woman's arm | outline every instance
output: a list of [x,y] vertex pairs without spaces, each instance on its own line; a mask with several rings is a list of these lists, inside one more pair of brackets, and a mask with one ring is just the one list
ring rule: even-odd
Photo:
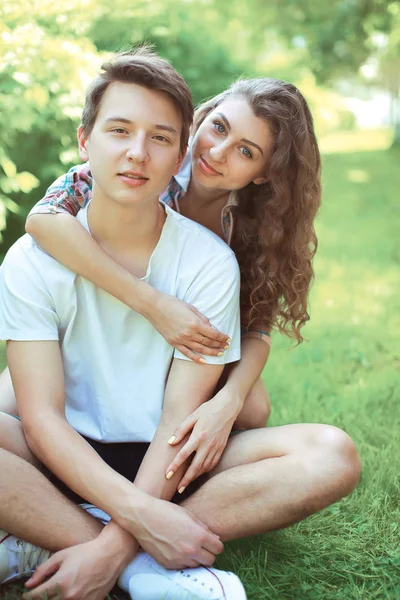
[[241,348],[241,360],[233,364],[230,368],[226,383],[224,387],[226,391],[236,396],[243,407],[245,401],[253,387],[260,377],[268,359],[270,351],[270,342],[265,340],[271,340],[265,333],[260,336],[254,330],[242,337]]
[[205,362],[201,354],[216,356],[226,346],[228,337],[212,327],[208,319],[192,306],[166,294],[157,291],[147,284],[134,276],[111,258],[95,241],[75,217],[65,212],[51,215],[41,214],[32,214],[27,221],[26,230],[49,254],[68,268],[94,283],[148,319],[166,340],[189,358],[197,362]]
[[204,403],[185,419],[174,432],[168,444],[175,446],[182,443],[183,439],[192,431],[191,435],[167,468],[166,473],[172,472],[175,474],[189,455],[196,451],[195,457],[177,486],[178,491],[186,488],[188,484],[202,473],[211,471],[216,467],[225,448],[234,423],[239,416],[254,385],[258,380],[266,363],[271,346],[257,335],[246,334],[241,343],[241,360],[226,366],[229,372],[226,383],[214,396],[210,401]]

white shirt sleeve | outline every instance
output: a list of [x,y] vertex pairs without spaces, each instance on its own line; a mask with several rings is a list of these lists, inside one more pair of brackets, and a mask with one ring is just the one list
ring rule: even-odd
[[38,267],[33,252],[42,252],[27,241],[28,236],[24,236],[12,246],[6,256],[0,269],[0,339],[20,341],[43,341],[59,339],[58,328],[59,320],[56,314],[53,301]]
[[[220,261],[209,269],[204,269],[194,280],[183,299],[186,302],[194,306],[209,319],[212,325],[231,338],[230,350],[225,350],[222,357],[212,356],[205,356],[206,362],[210,364],[224,364],[240,360],[240,317],[239,306],[240,278],[239,267],[233,253],[224,256]],[[174,349],[174,358],[190,360],[176,349]]]

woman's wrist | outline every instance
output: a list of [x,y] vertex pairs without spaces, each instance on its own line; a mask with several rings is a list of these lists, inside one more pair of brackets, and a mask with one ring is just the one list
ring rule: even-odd
[[244,405],[245,397],[238,389],[238,387],[231,384],[230,385],[229,380],[225,385],[220,391],[218,395],[222,402],[228,403],[234,413],[235,419],[241,411]]
[[152,310],[160,293],[148,284],[129,274],[129,280],[125,282],[129,284],[124,286],[125,291],[121,300],[131,308],[131,309],[145,317],[145,318],[151,322]]

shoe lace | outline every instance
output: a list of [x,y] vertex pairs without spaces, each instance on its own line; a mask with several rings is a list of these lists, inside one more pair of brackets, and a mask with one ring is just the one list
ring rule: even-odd
[[207,567],[205,566],[204,568],[208,571],[216,578],[219,583],[220,584],[223,595],[224,600],[227,600],[226,593],[225,594],[225,589],[222,582],[216,574]]
[[22,540],[18,540],[16,542],[20,549],[19,558],[19,566],[18,575],[21,576],[27,572],[32,571],[40,564],[46,560],[50,555],[50,551],[44,549],[31,544]]

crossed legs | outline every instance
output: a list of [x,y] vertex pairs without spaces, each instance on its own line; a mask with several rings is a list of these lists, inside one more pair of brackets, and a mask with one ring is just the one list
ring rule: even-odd
[[[184,503],[185,508],[200,519],[224,541],[264,532],[287,526],[331,504],[351,492],[357,484],[360,472],[360,464],[357,452],[351,439],[339,429],[325,425],[305,424],[246,431],[231,438],[219,464],[206,483]],[[0,414],[0,492],[2,499],[0,514],[0,528],[49,550],[56,550],[94,539],[102,528],[101,524],[67,499],[51,485],[36,467],[37,463],[24,442],[21,424],[10,416]]]

